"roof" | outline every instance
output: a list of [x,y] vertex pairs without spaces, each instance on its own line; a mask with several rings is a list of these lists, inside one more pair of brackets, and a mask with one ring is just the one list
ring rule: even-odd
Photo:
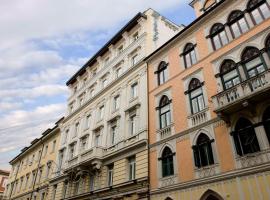
[[108,51],[110,45],[116,44],[118,41],[122,39],[122,34],[127,31],[129,31],[135,26],[138,24],[138,19],[143,18],[145,18],[146,20],[147,16],[146,15],[140,12],[136,15],[136,16],[131,19],[126,25],[109,40],[94,56],[84,64],[82,68],[77,71],[66,83],[66,85],[68,85],[73,84],[76,80],[77,77],[80,76],[86,72],[86,69],[89,65],[90,66],[96,62],[96,59],[100,56],[101,56]]
[[159,52],[168,45],[172,43],[173,41],[181,36],[189,30],[195,25],[198,23],[199,23],[208,15],[214,10],[218,7],[219,7],[227,0],[222,0],[219,2],[214,6],[210,9],[206,11],[200,16],[197,18],[187,26],[178,33],[173,37],[157,49],[144,59],[144,61],[148,61],[150,59],[156,54]]
[[32,147],[44,138],[49,134],[58,128],[58,123],[64,119],[64,117],[60,118],[55,124],[57,124],[52,128],[50,128],[46,130],[40,135],[43,135],[39,138],[34,139],[30,144],[30,146],[26,147],[25,147],[22,149],[20,154],[19,154],[9,162],[11,164],[13,162],[22,155],[29,149]]
[[7,176],[11,173],[9,171],[3,170],[0,169],[0,175],[5,175]]

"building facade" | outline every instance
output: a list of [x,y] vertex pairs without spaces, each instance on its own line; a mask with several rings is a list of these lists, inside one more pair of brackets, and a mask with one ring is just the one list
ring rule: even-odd
[[[60,138],[60,129],[57,124],[54,128],[46,130],[41,137],[32,141],[30,146],[24,148],[19,155],[14,158],[10,163],[12,167],[6,189],[5,194],[5,199],[12,200],[12,199],[21,200],[45,200],[49,199],[49,181],[54,175],[55,171],[57,171],[57,167],[56,158],[57,156]],[[62,119],[61,120],[56,123],[59,123]]]
[[59,170],[56,177],[51,180],[52,199],[145,199],[148,195],[148,143],[147,84],[147,67],[143,59],[182,29],[178,26],[169,21],[153,10],[149,9],[143,13],[139,13],[132,19],[83,66],[67,83],[71,93],[68,99],[68,111],[65,118],[59,125],[61,129],[61,139],[58,160]]
[[160,200],[184,199],[189,200],[223,200],[270,199],[270,153],[269,149],[270,137],[270,103],[269,99],[270,91],[270,11],[270,0],[225,0],[221,1],[207,0],[193,0],[190,5],[195,9],[197,19],[147,58],[148,70],[149,120],[149,133],[150,191],[151,199]]
[[8,180],[9,175],[9,171],[4,170],[0,170],[0,200],[2,200],[4,198],[4,194]]

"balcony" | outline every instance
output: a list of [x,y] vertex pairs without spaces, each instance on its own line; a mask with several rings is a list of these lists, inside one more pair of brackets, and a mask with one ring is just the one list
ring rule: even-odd
[[166,138],[172,135],[173,124],[171,124],[166,127],[162,129],[157,130],[157,132],[159,140],[165,139]]
[[259,152],[254,153],[236,157],[236,162],[237,168],[246,168],[261,165],[270,162],[270,149],[265,149],[267,150],[262,150]]
[[193,127],[201,124],[209,120],[210,119],[209,114],[209,109],[208,107],[199,112],[191,115],[189,116],[188,117],[188,123],[189,127]]
[[253,105],[253,104],[261,101],[261,100],[269,98],[270,96],[269,89],[270,91],[270,70],[268,70],[264,72],[239,84],[216,95],[212,97],[214,105],[215,111],[216,113],[221,114],[229,114],[237,111],[244,107],[246,107],[250,104]]
[[84,164],[92,164],[91,162],[96,159],[99,160],[103,159],[102,158],[104,149],[101,147],[92,147],[92,148],[71,159],[68,162],[68,166],[67,164],[66,169],[70,169],[70,168]]

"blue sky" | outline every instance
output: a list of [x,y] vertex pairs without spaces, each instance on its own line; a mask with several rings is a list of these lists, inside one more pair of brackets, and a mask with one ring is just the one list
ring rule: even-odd
[[195,19],[194,13],[187,0],[116,0],[112,1],[104,0],[75,0],[67,2],[63,0],[56,1],[52,0],[12,0],[1,2],[0,7],[1,16],[0,21],[1,28],[0,33],[0,132],[1,139],[0,144],[0,168],[9,169],[8,162],[19,153],[22,148],[29,145],[34,138],[40,137],[41,133],[52,126],[56,120],[65,115],[68,92],[65,82],[97,51],[130,19],[139,12],[151,7],[175,23],[187,25]]

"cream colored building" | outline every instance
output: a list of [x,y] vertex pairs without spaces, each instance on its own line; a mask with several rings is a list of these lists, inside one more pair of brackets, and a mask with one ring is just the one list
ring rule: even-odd
[[73,76],[67,83],[71,93],[68,99],[68,109],[67,116],[59,125],[61,129],[61,140],[58,161],[59,172],[55,178],[51,181],[52,199],[146,199],[148,194],[148,139],[147,124],[148,120],[147,105],[147,69],[143,59],[182,29],[153,10],[149,9],[143,13],[138,14],[132,19]]
[[[5,199],[27,200],[31,199],[40,200],[47,200],[49,195],[49,181],[52,177],[57,169],[56,158],[58,151],[59,144],[60,138],[60,129],[56,123],[56,126],[51,129],[46,130],[41,137],[32,141],[30,146],[26,147],[22,149],[20,154],[10,161],[12,168],[9,178],[5,193]],[[58,124],[62,119],[57,122]]]

